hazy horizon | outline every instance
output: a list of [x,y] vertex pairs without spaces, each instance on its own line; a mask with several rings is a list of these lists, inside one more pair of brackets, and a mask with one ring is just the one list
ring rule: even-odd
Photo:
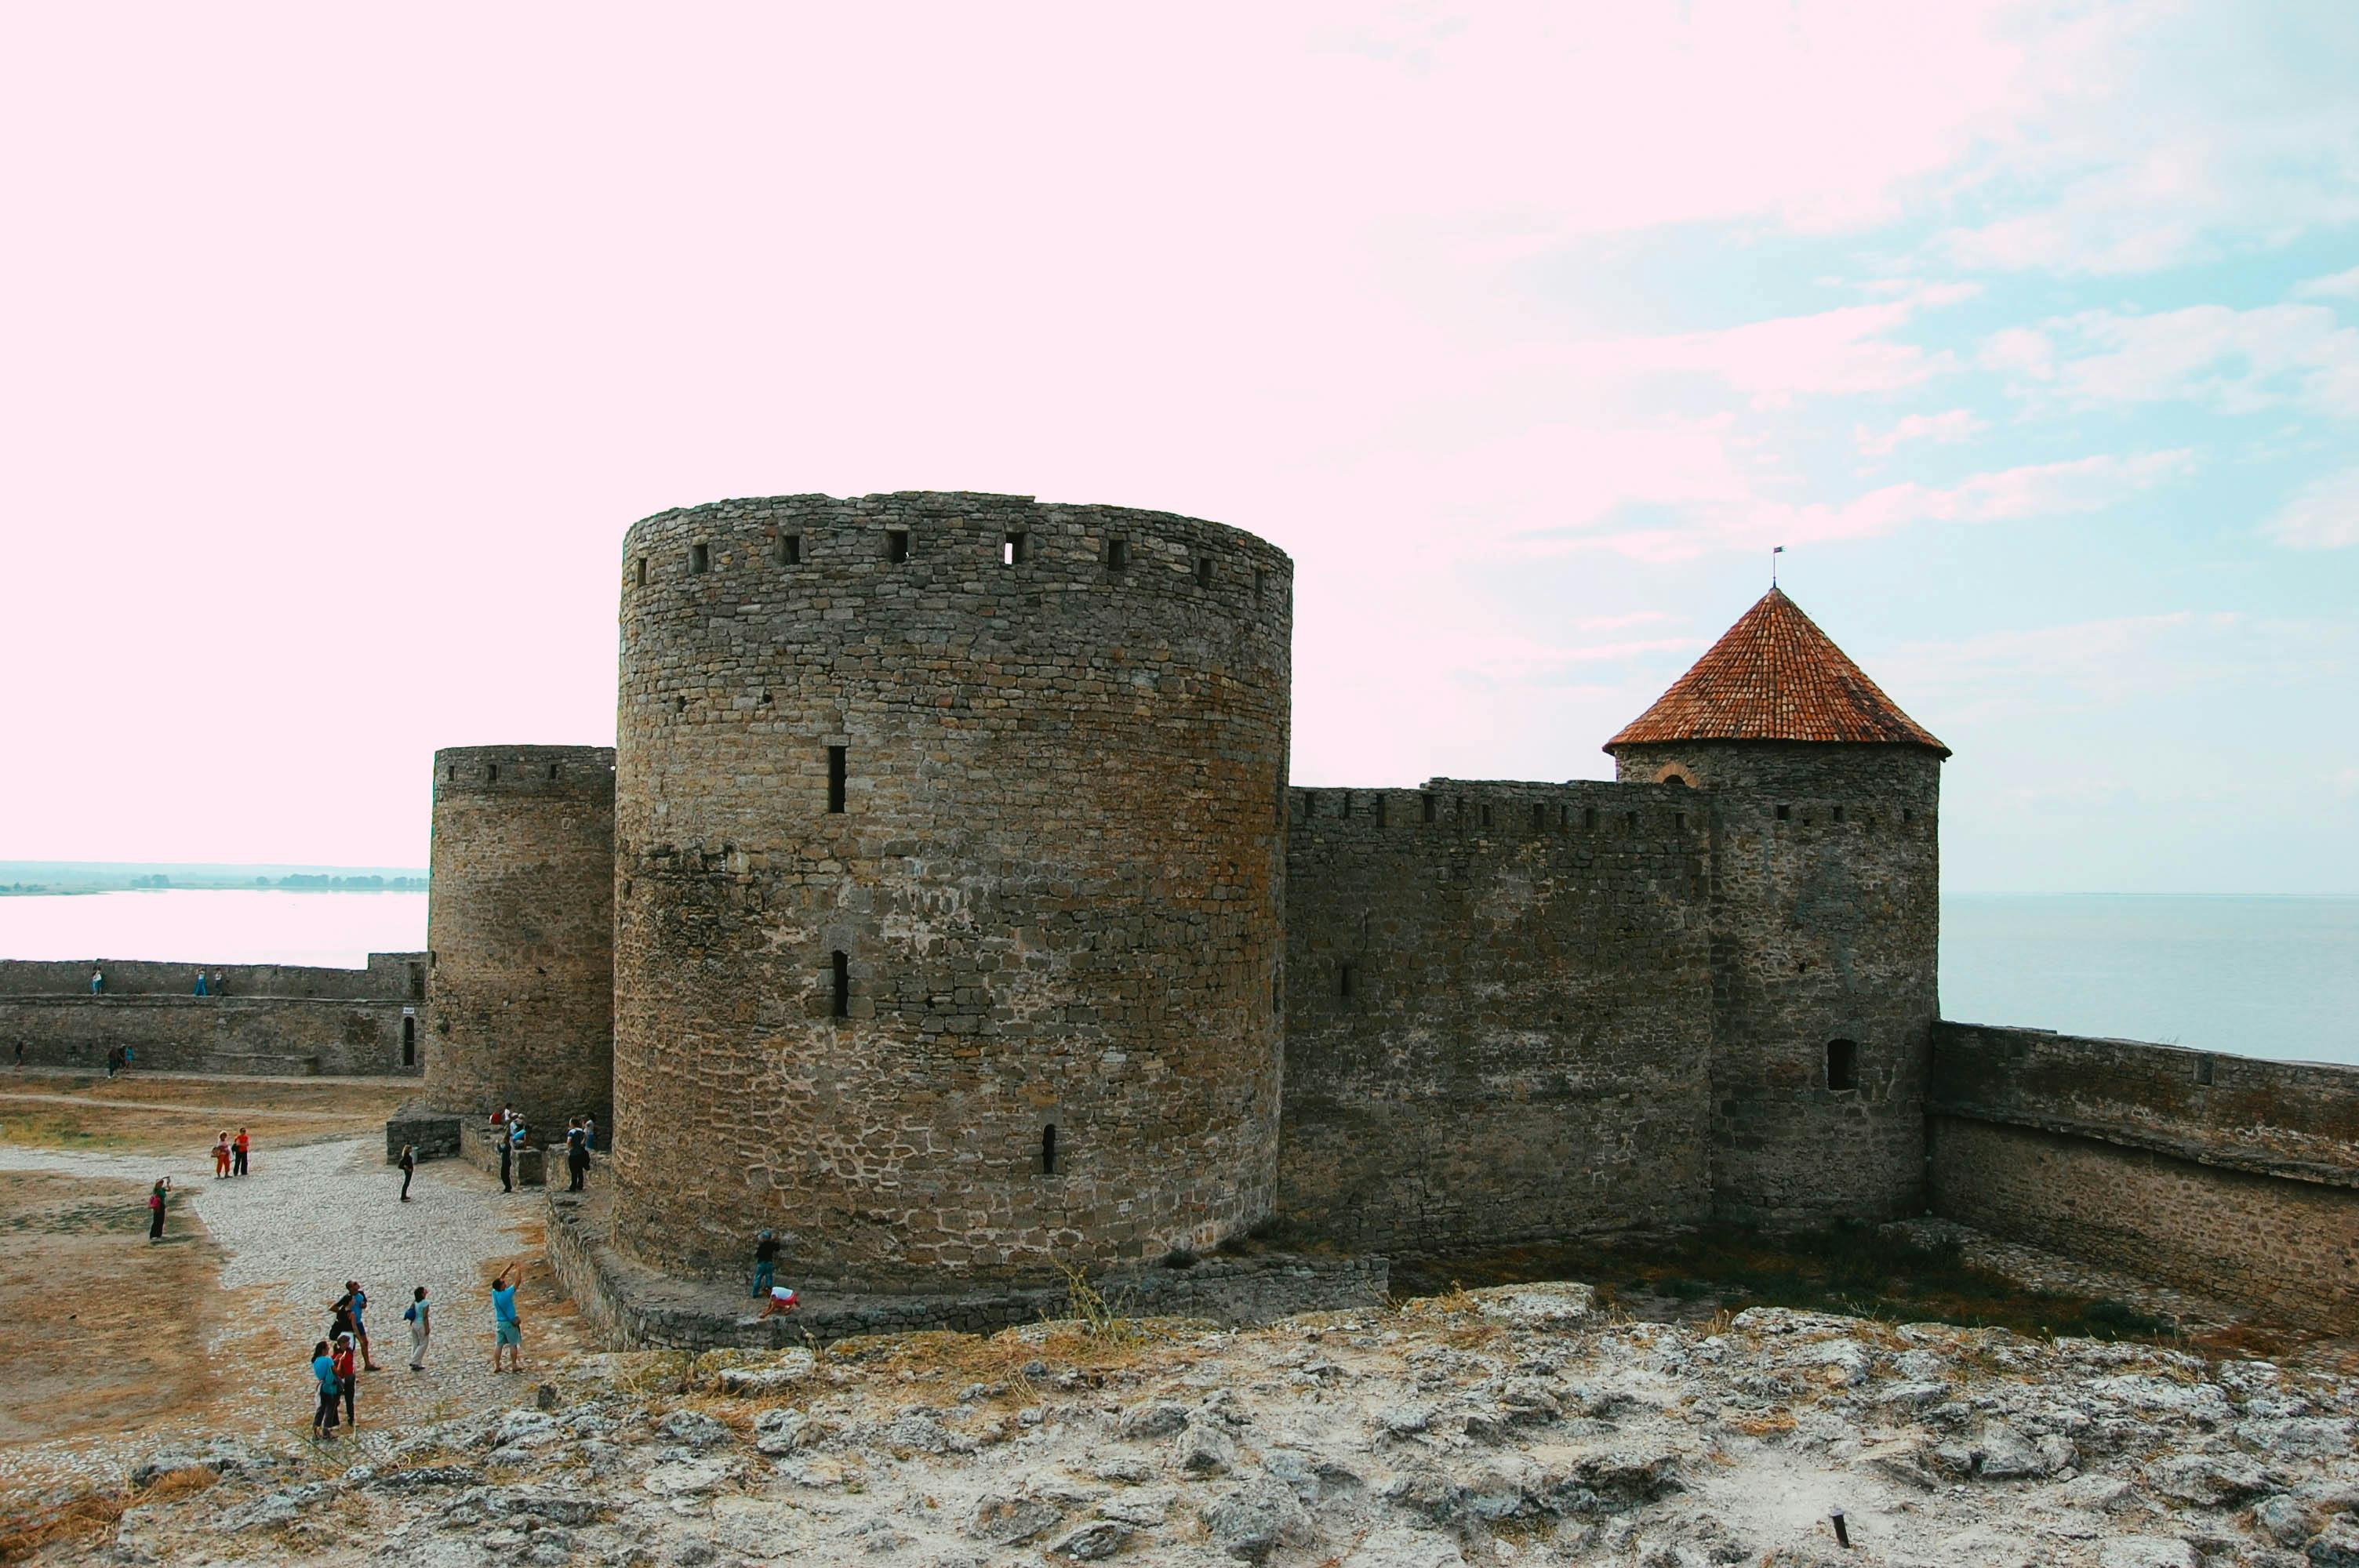
[[1788,593],[1915,719],[1944,741],[1943,864],[1956,891],[2322,894],[2359,891],[2359,7],[2197,0],[1962,0],[1942,7],[1701,3],[1577,13],[1538,5],[805,13],[722,3],[677,28],[598,7],[424,5],[383,16],[266,4],[142,12],[22,6],[0,16],[0,120],[22,148],[1,276],[20,308],[0,385],[13,452],[0,477],[16,597],[0,623],[18,764],[0,773],[0,855],[416,866],[427,860],[430,754],[443,745],[613,741],[621,538],[636,517],[729,495],[962,488],[1172,510],[1248,528],[1295,557],[1293,776],[1310,787],[1611,775],[1601,748],[1762,593],[1777,545]]

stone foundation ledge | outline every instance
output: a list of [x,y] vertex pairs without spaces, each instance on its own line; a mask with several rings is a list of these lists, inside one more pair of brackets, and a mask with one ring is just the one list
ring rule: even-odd
[[414,1146],[419,1161],[460,1157],[462,1151],[462,1118],[456,1113],[437,1110],[423,1105],[407,1104],[397,1108],[386,1125],[386,1163],[397,1163],[403,1147]]
[[[759,1319],[760,1303],[745,1293],[752,1278],[736,1286],[670,1276],[624,1257],[607,1245],[609,1193],[595,1187],[581,1195],[555,1189],[549,1194],[548,1257],[559,1279],[596,1336],[610,1349],[781,1348],[873,1334],[942,1329],[987,1334],[1016,1325],[1073,1315],[1067,1285],[992,1286],[940,1294],[860,1294],[824,1289],[805,1292],[800,1310],[785,1317]],[[1243,1257],[1212,1256],[1183,1271],[1150,1265],[1093,1276],[1089,1283],[1125,1316],[1187,1316],[1242,1326],[1302,1313],[1379,1307],[1388,1298],[1388,1261],[1382,1258],[1260,1254]],[[779,1282],[793,1285],[791,1259],[783,1261]]]

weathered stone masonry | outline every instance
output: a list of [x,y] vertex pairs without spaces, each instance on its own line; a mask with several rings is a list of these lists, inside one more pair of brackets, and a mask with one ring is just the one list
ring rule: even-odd
[[1288,844],[1286,1077],[1279,1199],[1289,1218],[1350,1247],[1433,1249],[1693,1221],[1707,1214],[1712,977],[1705,916],[1708,840],[1703,802],[1690,790],[1602,784],[1543,784],[1435,779],[1419,790],[1294,790]]
[[1215,1242],[1268,1212],[1277,1161],[1282,802],[1288,718],[1291,566],[1282,552],[1230,527],[1171,514],[981,495],[917,493],[734,501],[655,515],[632,527],[624,552],[617,810],[615,1242],[644,1261],[691,1271],[735,1267],[758,1227],[795,1231],[801,1278],[923,1284],[951,1273],[1041,1277],[1055,1260],[1100,1264]]
[[138,1069],[277,1076],[415,1074],[419,1069],[425,955],[372,954],[358,969],[272,965],[204,965],[210,989],[218,975],[221,991],[201,998],[192,995],[197,964],[99,960],[107,986],[98,997],[88,991],[92,963],[0,960],[0,1059],[9,1059],[20,1041],[32,1065],[103,1069],[112,1049],[129,1047]]
[[569,1118],[586,1114],[612,1121],[613,910],[614,752],[603,747],[509,746],[446,749],[434,759],[424,1106],[480,1119],[509,1102],[542,1137],[560,1135]]

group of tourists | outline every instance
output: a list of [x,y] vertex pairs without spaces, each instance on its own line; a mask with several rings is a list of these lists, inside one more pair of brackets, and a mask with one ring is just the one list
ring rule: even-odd
[[241,1126],[234,1139],[225,1130],[220,1134],[212,1150],[215,1179],[247,1175],[249,1172],[250,1138],[246,1129]]
[[[359,1281],[346,1281],[343,1293],[333,1303],[327,1336],[314,1344],[310,1364],[318,1396],[310,1426],[314,1438],[333,1442],[340,1419],[346,1428],[356,1428],[356,1400],[359,1374],[382,1370],[374,1360],[365,1319],[370,1299]],[[495,1332],[494,1370],[521,1372],[521,1325],[515,1296],[523,1276],[522,1267],[504,1268],[489,1287]],[[433,1327],[429,1288],[419,1284],[402,1315],[408,1327],[411,1353],[407,1366],[412,1373],[423,1372]]]
[[[516,1156],[528,1146],[527,1120],[509,1105],[506,1104],[489,1118],[499,1153],[501,1183],[504,1192],[514,1192],[514,1162]],[[582,1192],[595,1146],[596,1125],[593,1118],[586,1115],[570,1119],[566,1131],[565,1154],[569,1175],[569,1191]]]

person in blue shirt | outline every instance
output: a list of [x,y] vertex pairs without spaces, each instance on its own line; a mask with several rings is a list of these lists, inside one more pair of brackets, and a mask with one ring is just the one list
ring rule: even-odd
[[312,1423],[313,1436],[326,1441],[334,1441],[334,1430],[338,1423],[341,1382],[328,1343],[323,1339],[316,1343],[310,1367],[317,1389],[317,1399]]
[[495,1325],[495,1372],[502,1371],[501,1358],[504,1351],[509,1354],[511,1361],[510,1370],[521,1372],[521,1334],[515,1297],[518,1281],[512,1283],[505,1271],[494,1281],[491,1290]]

